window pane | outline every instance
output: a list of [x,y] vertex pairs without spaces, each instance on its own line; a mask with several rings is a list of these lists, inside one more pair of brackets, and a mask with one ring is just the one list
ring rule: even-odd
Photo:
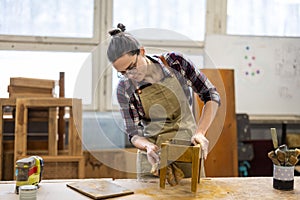
[[[7,91],[7,87],[10,83],[10,77],[20,77],[37,78],[46,79],[59,80],[59,72],[65,72],[65,97],[72,98],[80,98],[83,100],[83,104],[91,104],[92,93],[91,66],[91,57],[90,53],[77,53],[55,52],[32,52],[28,51],[24,52],[20,51],[0,51],[0,64],[1,68],[0,79],[0,98],[8,98],[9,94]],[[58,87],[54,93],[58,94]]]
[[[184,0],[186,1],[178,0],[114,0],[113,11],[113,25],[115,26],[119,23],[123,23],[126,27],[128,31],[135,29],[143,29],[147,28],[166,29],[171,30],[179,33],[187,37],[192,40],[200,41],[204,41],[205,25],[206,0]],[[174,38],[169,38],[168,35],[158,35],[148,34],[148,38],[142,38],[146,39],[169,40]],[[179,40],[187,40],[184,38],[179,38]]]
[[17,0],[0,0],[0,34],[14,35],[37,36],[71,37],[92,38],[93,36],[93,22],[94,0]]
[[249,35],[272,36],[300,36],[300,0],[270,0],[266,1],[258,0],[228,0],[227,15],[227,34],[244,35]]

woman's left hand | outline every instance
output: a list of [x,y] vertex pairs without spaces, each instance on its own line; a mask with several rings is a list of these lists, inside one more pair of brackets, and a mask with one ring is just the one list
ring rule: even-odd
[[208,158],[207,157],[208,151],[209,142],[207,138],[201,133],[197,133],[193,135],[191,139],[191,142],[195,145],[200,144],[201,146],[201,150],[203,151],[204,159]]

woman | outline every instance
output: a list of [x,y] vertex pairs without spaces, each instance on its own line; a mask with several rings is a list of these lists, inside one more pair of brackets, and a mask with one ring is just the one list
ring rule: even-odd
[[[144,177],[150,174],[151,169],[159,163],[159,152],[161,143],[174,138],[188,140],[194,145],[200,144],[206,160],[208,152],[208,146],[209,142],[205,135],[215,116],[220,102],[220,97],[216,89],[205,76],[194,65],[194,64],[179,53],[171,52],[158,56],[147,56],[145,50],[133,36],[125,32],[125,26],[118,23],[118,28],[109,32],[112,37],[107,50],[107,55],[109,60],[120,75],[120,79],[117,90],[117,96],[122,116],[124,120],[126,132],[128,134],[130,142],[138,149],[137,168],[138,178]],[[189,88],[193,89],[205,103],[201,117],[197,125],[196,125],[193,114],[191,110],[192,96]],[[182,166],[175,166],[183,170],[185,176],[189,176],[189,171]]]

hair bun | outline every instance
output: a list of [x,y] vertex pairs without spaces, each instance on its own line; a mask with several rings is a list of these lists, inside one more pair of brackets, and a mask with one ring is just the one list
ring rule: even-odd
[[110,30],[109,33],[111,36],[114,36],[122,32],[119,28],[115,28],[117,29]]
[[126,29],[125,25],[124,25],[121,23],[120,22],[117,26],[117,28],[110,31],[109,32],[110,35],[113,36],[114,36],[120,33],[125,31]]
[[123,32],[125,32],[126,28],[125,25],[124,25],[121,23],[120,22],[117,26],[117,28],[118,28]]

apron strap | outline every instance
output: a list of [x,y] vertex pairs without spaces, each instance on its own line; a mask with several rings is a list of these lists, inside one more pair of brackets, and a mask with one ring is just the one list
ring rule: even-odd
[[173,72],[171,68],[167,62],[164,56],[162,55],[159,56],[159,57],[162,62],[164,65],[164,67],[165,65],[170,72],[172,76],[173,74]]
[[159,57],[165,66],[169,67],[169,65],[166,60],[164,56],[162,55],[159,56]]

